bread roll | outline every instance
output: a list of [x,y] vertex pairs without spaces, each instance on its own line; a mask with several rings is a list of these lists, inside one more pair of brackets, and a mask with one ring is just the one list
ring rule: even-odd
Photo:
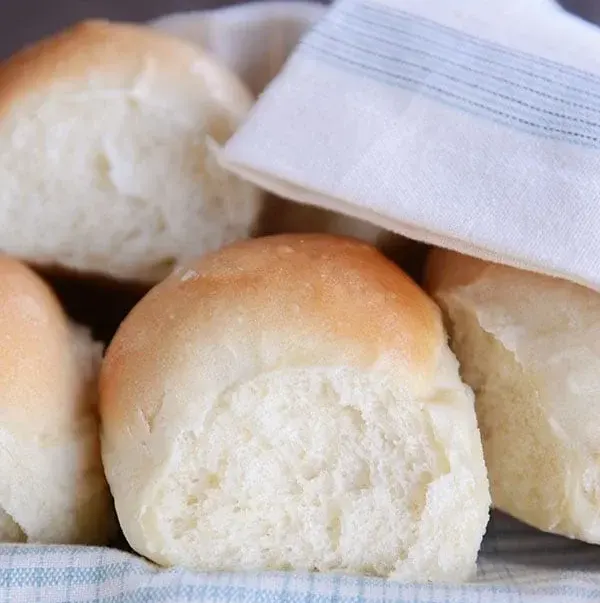
[[239,79],[198,48],[148,27],[92,21],[77,25],[13,56],[0,67],[0,249],[34,263],[132,280],[154,282],[169,273],[174,264],[248,235],[260,208],[260,195],[256,188],[224,172],[216,162],[214,147],[228,140],[254,101]]
[[457,362],[447,346],[438,308],[412,281],[368,244],[325,235],[281,235],[239,243],[179,269],[150,292],[123,322],[105,357],[100,379],[103,459],[123,532],[134,549],[158,563],[207,570],[295,569],[374,574],[412,580],[460,580],[471,575],[488,516],[489,492],[471,392],[459,379]]
[[54,295],[41,279],[25,266],[5,257],[0,257],[0,356],[3,365],[0,374],[0,465],[2,472],[0,483],[0,541],[80,544],[105,544],[113,534],[116,524],[110,495],[101,464],[96,403],[97,399],[97,376],[101,358],[101,346],[93,342],[86,330],[68,321]]
[[484,262],[445,251],[435,251],[429,260],[427,286],[446,312],[454,350],[461,362],[463,379],[476,391],[476,409],[483,438],[494,506],[539,529],[600,544],[600,294],[565,281]]

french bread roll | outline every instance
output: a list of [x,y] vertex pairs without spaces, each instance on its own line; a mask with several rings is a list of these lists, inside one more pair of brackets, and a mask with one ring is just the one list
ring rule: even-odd
[[0,481],[0,541],[72,544],[106,544],[115,532],[116,523],[110,494],[101,463],[97,411],[97,378],[103,348],[93,341],[85,329],[69,322],[53,293],[40,278],[24,265],[6,257],[0,257],[0,356],[2,363],[0,374],[0,466],[2,470]]
[[29,262],[122,279],[152,283],[164,277],[178,261],[198,255],[239,238],[245,238],[252,229],[261,205],[259,190],[220,169],[214,149],[228,139],[253,104],[253,97],[239,79],[197,47],[148,27],[89,20],[17,53],[0,67],[0,249]]
[[403,272],[366,243],[325,235],[281,235],[237,243],[178,269],[143,298],[121,325],[106,354],[100,378],[103,459],[121,526],[132,548],[158,563],[202,570],[297,569],[372,574],[402,579],[457,581],[471,576],[488,517],[489,492],[471,392],[459,379],[457,361],[448,348],[438,308]]
[[493,506],[538,529],[600,544],[600,294],[565,281],[477,260],[448,251],[436,250],[431,254],[427,268],[427,288],[445,311],[453,349],[461,364],[463,378],[476,392],[476,406],[490,481]]

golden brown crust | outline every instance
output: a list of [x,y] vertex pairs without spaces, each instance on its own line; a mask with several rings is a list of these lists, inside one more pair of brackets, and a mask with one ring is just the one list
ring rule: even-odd
[[42,93],[56,85],[63,85],[68,90],[79,87],[74,83],[84,79],[91,87],[94,78],[103,78],[103,84],[135,83],[137,77],[152,63],[153,69],[172,73],[173,77],[189,78],[198,68],[198,61],[210,63],[211,68],[219,71],[222,86],[231,86],[233,98],[245,97],[248,93],[227,70],[223,69],[199,48],[146,26],[111,22],[103,20],[89,20],[77,24],[57,34],[42,40],[16,53],[0,66],[0,117],[28,95]]
[[[44,281],[25,265],[5,256],[0,256],[0,355],[3,367],[0,373],[0,414],[3,424],[10,424],[15,427],[19,424],[34,431],[41,429],[49,422],[56,420],[57,424],[61,423],[61,411],[68,415],[69,409],[65,402],[67,392],[60,390],[61,379],[56,377],[63,369],[61,362],[69,351],[70,344],[67,319],[56,297]],[[65,379],[62,385],[67,388],[71,379]]]
[[[179,367],[196,354],[199,347],[228,348],[237,357],[258,356],[261,370],[272,370],[278,362],[296,366],[349,364],[365,370],[381,369],[410,375],[417,384],[430,378],[436,368],[437,356],[444,339],[438,308],[412,280],[371,246],[351,239],[317,234],[313,235],[280,235],[242,242],[208,255],[192,265],[180,268],[150,292],[134,309],[121,326],[107,353],[101,376],[101,413],[104,419],[129,427],[137,422],[136,415],[153,416],[154,409],[143,408],[144,400],[154,398],[143,393],[159,390],[168,374],[177,378]],[[217,367],[201,366],[197,370],[214,371]]]
[[55,296],[47,284],[31,269],[23,263],[6,255],[0,255],[0,302],[2,306],[2,313],[0,313],[0,319],[5,321],[7,326],[14,325],[26,308],[17,302],[18,298],[26,297],[37,300],[44,309],[50,314],[57,318],[63,316],[62,311]]

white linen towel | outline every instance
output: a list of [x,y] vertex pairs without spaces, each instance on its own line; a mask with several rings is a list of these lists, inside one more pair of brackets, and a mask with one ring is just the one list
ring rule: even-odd
[[600,29],[569,14],[551,0],[339,0],[301,42],[286,65],[259,100],[251,116],[225,148],[221,158],[227,167],[269,190],[301,202],[336,210],[410,237],[477,256],[574,280],[595,289],[600,290]]

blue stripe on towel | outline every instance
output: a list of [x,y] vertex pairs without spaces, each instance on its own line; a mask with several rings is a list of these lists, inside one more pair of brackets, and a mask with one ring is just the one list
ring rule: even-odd
[[525,53],[517,52],[404,12],[363,2],[346,2],[334,7],[302,42],[300,53],[308,53],[337,67],[429,97],[464,111],[538,135],[596,148],[600,148],[600,77]]

